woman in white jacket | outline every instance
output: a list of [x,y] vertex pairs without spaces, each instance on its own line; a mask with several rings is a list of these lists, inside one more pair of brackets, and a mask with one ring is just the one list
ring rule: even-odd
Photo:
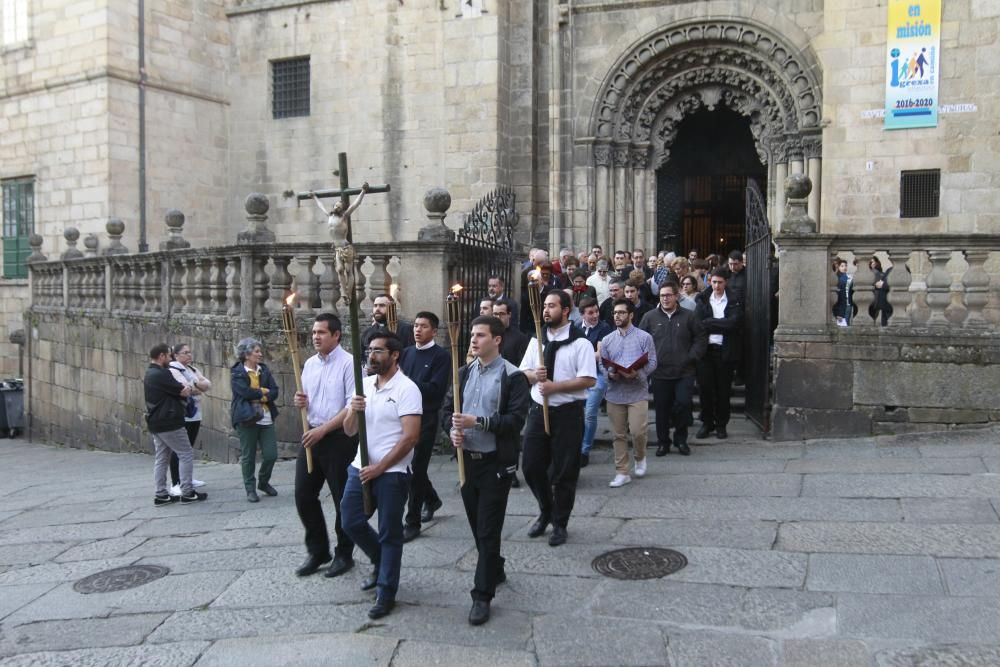
[[[172,360],[169,367],[176,380],[192,388],[192,392],[188,400],[185,421],[185,425],[191,446],[194,447],[202,419],[202,409],[201,405],[202,395],[211,388],[211,383],[192,365],[193,355],[188,344],[180,343],[172,346]],[[170,462],[171,482],[170,494],[180,496],[179,477],[179,462],[176,454],[172,453]],[[204,481],[193,479],[191,484],[195,487],[204,486]]]

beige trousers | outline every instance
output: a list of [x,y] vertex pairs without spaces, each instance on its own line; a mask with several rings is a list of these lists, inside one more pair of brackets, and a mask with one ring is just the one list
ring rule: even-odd
[[631,434],[634,450],[634,459],[639,460],[645,459],[648,434],[648,401],[644,401],[628,404],[621,404],[607,403],[607,412],[612,430],[616,472],[620,474],[629,474],[629,460],[627,438],[627,434]]

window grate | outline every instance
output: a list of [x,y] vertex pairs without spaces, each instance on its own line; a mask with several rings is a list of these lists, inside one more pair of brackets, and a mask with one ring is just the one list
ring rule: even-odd
[[306,116],[310,116],[310,58],[308,56],[281,60],[271,61],[272,79],[272,111],[274,119]]
[[900,189],[900,218],[912,218],[935,217],[939,216],[940,198],[940,169],[935,169],[926,170],[906,171],[901,172]]
[[28,239],[34,231],[34,178],[21,178],[2,181],[3,247],[3,278],[27,278],[27,267],[26,260],[31,251]]

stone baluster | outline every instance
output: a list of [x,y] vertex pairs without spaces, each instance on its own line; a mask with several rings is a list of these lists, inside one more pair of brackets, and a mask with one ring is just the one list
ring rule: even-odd
[[187,302],[184,287],[187,268],[185,259],[172,259],[170,286],[171,296],[172,312],[177,314],[187,312]]
[[169,209],[165,215],[165,222],[168,233],[168,238],[164,241],[160,243],[160,251],[191,248],[191,244],[183,238],[183,229],[185,222],[185,216],[180,210],[174,209]]
[[274,271],[271,278],[269,292],[270,296],[265,307],[268,312],[280,312],[285,300],[291,292],[292,276],[287,269],[292,260],[292,256],[282,255],[274,255],[272,259],[274,266]]
[[[82,304],[85,309],[94,309],[99,307],[100,303],[100,287],[98,283],[100,265],[91,265],[84,268],[84,283],[86,287],[86,293]],[[96,257],[96,246],[94,252]]]
[[320,290],[321,308],[322,312],[327,312],[336,314],[338,311],[337,304],[339,303],[341,295],[339,287],[339,280],[336,274],[335,267],[335,257],[329,253],[320,257],[324,269],[320,277]]
[[155,259],[151,258],[143,261],[141,267],[143,274],[143,312],[149,314],[159,314],[161,311],[161,304],[162,284],[160,270],[160,262]]
[[199,308],[198,300],[199,294],[198,267],[196,258],[192,257],[188,257],[183,260],[185,264],[185,282],[183,292],[186,305],[185,312],[192,313],[197,313]]
[[238,318],[241,314],[241,285],[240,280],[242,268],[242,261],[240,257],[232,257],[227,262],[227,271],[225,277],[225,296],[228,307],[226,311],[226,315],[231,318]]
[[197,278],[198,308],[198,312],[204,314],[208,314],[212,312],[212,267],[213,261],[211,257],[198,257],[197,262],[198,267]]
[[112,218],[107,221],[105,228],[110,240],[108,246],[102,252],[103,255],[109,255],[128,254],[128,249],[122,244],[121,240],[125,227],[125,223],[120,219],[116,218]]
[[265,270],[267,265],[268,257],[261,255],[254,255],[251,261],[251,265],[253,292],[253,301],[251,315],[254,318],[261,316],[267,311],[265,309],[268,298],[268,288],[270,280]]
[[376,290],[382,290],[381,284],[374,284],[372,278],[376,268],[371,256],[366,256],[361,265],[360,272],[363,277],[364,286],[358,297],[362,299],[359,304],[364,312],[369,313],[372,311],[373,301],[377,294]]
[[83,253],[76,247],[80,234],[77,228],[71,226],[66,228],[63,235],[67,243],[67,250],[62,253],[61,259],[65,260],[78,259],[83,257]]
[[945,311],[951,303],[950,287],[951,283],[951,277],[946,268],[947,263],[951,260],[951,251],[946,249],[930,249],[928,253],[932,268],[926,279],[927,289],[926,301],[930,309],[930,316],[927,322],[927,327],[947,327],[951,325],[945,315]]
[[312,268],[317,259],[315,256],[301,255],[294,258],[298,266],[295,276],[296,312],[304,317],[311,317],[313,312],[312,304],[313,282],[313,275]]
[[217,257],[212,260],[212,270],[210,286],[212,307],[210,309],[213,314],[227,314],[226,294],[227,290],[227,259],[223,257]]
[[145,261],[140,259],[133,264],[135,272],[136,300],[136,311],[144,314],[153,312],[153,300],[150,292],[157,286],[151,285],[151,276]]
[[119,272],[117,289],[119,309],[122,312],[130,312],[133,310],[132,291],[132,262],[127,258],[123,258],[121,263],[118,268]]
[[984,266],[989,256],[989,251],[985,249],[973,249],[964,251],[968,267],[962,278],[962,284],[964,289],[963,302],[968,312],[963,326],[974,329],[987,329],[991,324],[984,318],[984,310],[988,303],[990,296],[989,292],[991,280],[990,276],[985,270]]
[[911,313],[913,296],[910,292],[912,277],[908,264],[910,257],[910,249],[895,247],[889,249],[888,254],[892,269],[888,276],[889,288],[888,300],[893,309],[893,313],[889,320],[889,327],[908,327],[912,325]]
[[395,301],[397,305],[397,314],[401,319],[404,309],[400,293],[400,277],[402,273],[401,258],[394,255],[389,258],[386,264],[385,269],[390,285],[390,295]]
[[856,270],[853,277],[854,295],[854,301],[858,310],[857,316],[852,318],[852,326],[859,326],[866,329],[876,325],[869,315],[869,309],[874,300],[874,273],[869,266],[869,262],[875,251],[872,247],[862,247],[854,250],[856,265]]

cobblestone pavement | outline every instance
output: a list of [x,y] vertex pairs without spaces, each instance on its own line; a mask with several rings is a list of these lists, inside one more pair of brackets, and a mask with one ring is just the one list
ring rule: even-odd
[[[567,545],[556,548],[525,536],[536,507],[527,489],[513,490],[505,529],[508,582],[500,588],[489,624],[474,628],[466,624],[475,553],[456,490],[456,466],[444,456],[432,461],[433,478],[446,504],[420,538],[405,547],[398,608],[385,620],[367,621],[370,595],[358,589],[367,564],[335,580],[293,575],[305,552],[293,501],[293,462],[280,462],[273,481],[280,494],[252,506],[245,501],[237,465],[198,463],[195,476],[207,481],[208,502],[153,508],[151,457],[56,448],[0,439],[0,665],[359,665],[828,665],[1000,665],[1000,429],[779,445],[750,440],[750,427],[737,425],[730,440],[697,445],[690,457],[650,458],[648,476],[619,489],[607,488],[613,472],[608,449],[596,450],[582,476]],[[661,580],[622,581],[601,577],[590,566],[595,555],[628,545],[671,547],[687,555],[688,567]],[[73,583],[91,574],[135,563],[169,567],[169,575],[128,591],[80,594]]]

